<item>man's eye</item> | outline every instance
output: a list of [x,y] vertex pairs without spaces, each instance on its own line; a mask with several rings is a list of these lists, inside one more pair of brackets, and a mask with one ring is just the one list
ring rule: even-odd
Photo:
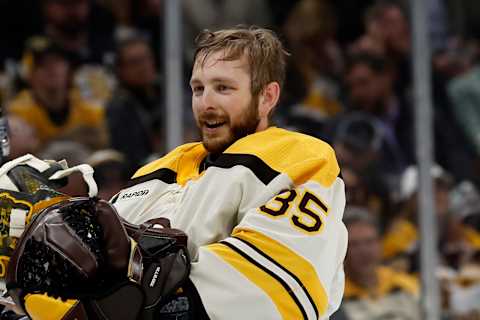
[[218,85],[217,88],[218,91],[224,91],[229,89],[230,88],[224,85]]
[[204,87],[202,86],[197,86],[192,88],[192,92],[195,94],[201,94],[203,91]]

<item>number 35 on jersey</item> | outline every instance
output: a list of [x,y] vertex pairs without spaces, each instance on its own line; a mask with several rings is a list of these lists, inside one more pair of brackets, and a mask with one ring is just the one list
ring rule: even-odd
[[302,232],[311,233],[317,233],[321,232],[323,223],[323,216],[327,216],[329,211],[327,205],[312,192],[308,190],[301,192],[293,189],[284,192],[272,199],[268,203],[256,209],[261,213],[275,219],[278,218],[288,216],[293,227]]

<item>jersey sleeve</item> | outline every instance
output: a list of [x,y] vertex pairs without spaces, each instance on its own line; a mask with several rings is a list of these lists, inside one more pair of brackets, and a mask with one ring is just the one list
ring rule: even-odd
[[[337,309],[341,301],[344,284],[343,262],[347,245],[347,234],[342,218],[345,202],[344,184],[340,178],[336,178],[328,186],[316,180],[310,180],[282,191],[259,206],[249,209],[242,213],[242,206],[240,202],[239,221],[230,236],[218,242],[200,247],[198,251],[198,259],[192,264],[191,279],[199,293],[205,308],[211,319],[325,319]],[[289,178],[284,175],[280,175],[266,187],[278,188]],[[320,171],[315,174],[321,176]]]

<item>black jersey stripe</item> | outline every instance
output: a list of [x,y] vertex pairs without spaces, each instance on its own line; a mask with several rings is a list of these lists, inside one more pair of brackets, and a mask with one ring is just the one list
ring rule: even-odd
[[308,319],[306,312],[303,306],[298,299],[294,293],[292,289],[284,280],[267,268],[256,261],[240,249],[231,243],[224,241],[220,241],[219,243],[228,247],[240,255],[249,262],[273,278],[285,289],[297,306],[303,315],[303,319]]
[[270,183],[273,179],[279,175],[280,173],[269,166],[261,159],[255,155],[247,154],[237,154],[221,153],[215,161],[210,161],[206,162],[206,168],[210,167],[231,168],[235,166],[240,165],[249,168],[256,176],[260,180],[266,185]]
[[146,175],[131,179],[126,187],[130,187],[137,184],[157,179],[162,181],[168,184],[171,184],[176,183],[177,179],[177,173],[174,171],[170,169],[166,168],[161,168]]
[[234,238],[240,241],[268,260],[286,273],[296,281],[302,289],[305,294],[307,297],[315,312],[317,319],[319,318],[319,312],[317,307],[310,294],[303,283],[301,281],[296,275],[279,263],[271,257],[257,247],[251,243],[245,240],[235,236],[231,236]]

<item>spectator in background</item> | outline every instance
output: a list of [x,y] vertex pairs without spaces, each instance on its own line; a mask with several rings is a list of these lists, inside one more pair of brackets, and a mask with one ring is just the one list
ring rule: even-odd
[[357,45],[360,45],[359,50],[380,54],[385,54],[391,59],[397,62],[399,61],[395,58],[402,59],[410,55],[411,45],[411,37],[409,23],[405,10],[400,1],[386,0],[388,1],[378,1],[366,11],[365,18],[365,34],[358,40]]
[[87,160],[87,163],[93,167],[94,171],[94,178],[98,187],[98,197],[102,199],[109,200],[122,189],[126,187],[130,176],[127,173],[125,158],[122,154],[114,150],[109,149],[105,149],[94,152]]
[[[318,119],[317,130],[321,129],[322,122],[341,111],[339,79],[343,65],[342,55],[335,39],[336,25],[336,18],[329,2],[325,0],[302,0],[296,4],[290,13],[284,26],[284,31],[292,56],[294,68],[299,72],[306,94],[290,108],[290,118],[300,118],[299,122],[304,119],[314,117]],[[291,86],[299,85],[295,83],[288,83],[287,90],[291,90]],[[309,134],[314,133],[309,130]]]
[[139,35],[131,35],[119,42],[116,52],[116,72],[119,85],[107,105],[106,118],[112,147],[125,155],[129,171],[138,168],[148,156],[155,152],[162,153],[164,149],[164,111],[162,103],[162,98],[152,51],[146,38]]
[[382,227],[387,224],[391,213],[391,196],[396,186],[395,176],[391,177],[381,167],[381,149],[384,139],[382,131],[377,119],[367,114],[358,112],[354,112],[342,116],[338,119],[332,141],[337,157],[342,169],[342,173],[346,187],[347,203],[354,205],[366,207],[376,216],[381,223]]
[[[379,1],[368,9],[365,16],[365,34],[353,44],[351,50],[355,56],[377,56],[388,61],[389,84],[393,89],[392,95],[396,97],[401,107],[397,111],[397,127],[396,132],[398,143],[405,153],[407,165],[413,163],[414,147],[413,135],[414,131],[413,122],[414,124],[411,94],[411,33],[407,15],[401,1]],[[445,93],[445,86],[447,74],[458,72],[457,59],[445,59],[450,54],[434,56],[433,71],[434,125],[435,135],[435,160],[449,170],[456,177],[463,179],[468,179],[474,174],[472,164],[471,156],[462,142],[464,138],[457,123],[451,121],[452,116],[448,104],[448,99]],[[396,113],[389,110],[390,116]],[[443,128],[449,127],[448,131]]]
[[[164,48],[163,44],[164,36],[164,23],[163,19],[164,11],[164,5],[163,0],[130,0],[131,27],[139,30],[148,36],[151,42],[155,58],[158,65],[161,70],[165,67],[163,65],[164,61]],[[191,42],[193,39],[189,39]]]
[[[457,121],[461,130],[466,138],[468,147],[471,151],[475,158],[476,166],[476,174],[480,173],[480,110],[479,106],[480,102],[480,66],[478,63],[464,74],[453,79],[448,85],[448,95],[451,100],[451,110],[455,120]],[[480,182],[478,178],[474,180],[477,184]]]
[[368,170],[369,167],[374,166],[378,168],[379,155],[383,140],[383,134],[378,120],[373,116],[363,112],[353,112],[343,115],[338,118],[336,123],[332,124],[334,132],[331,134],[334,147],[338,153],[337,157],[342,165],[348,166],[358,172]]
[[353,207],[347,208],[343,219],[349,234],[348,249],[345,261],[346,278],[344,299],[341,307],[349,320],[364,320],[397,319],[408,320],[421,319],[418,299],[419,291],[417,282],[414,278],[402,273],[397,272],[390,268],[381,265],[381,244],[377,223],[365,209]]
[[459,262],[456,268],[450,268],[441,273],[442,287],[445,291],[448,303],[449,313],[460,317],[454,319],[479,319],[480,315],[480,306],[478,302],[480,299],[480,194],[477,188],[469,181],[464,181],[453,188],[450,194],[451,211],[461,222],[464,243],[452,243],[450,246],[459,251],[455,246],[461,245],[464,253]]
[[69,55],[72,60],[75,64],[88,63],[100,63],[104,62],[104,55],[113,50],[113,26],[114,22],[111,14],[104,10],[93,1],[89,0],[42,0],[43,17],[45,21],[45,34],[59,44]]
[[49,39],[44,37],[34,37],[28,41],[23,63],[26,70],[26,76],[30,88],[20,92],[7,107],[7,112],[21,118],[34,128],[42,148],[50,141],[71,135],[75,131],[83,127],[88,128],[89,133],[95,136],[90,147],[98,148],[107,145],[107,138],[103,120],[103,109],[98,106],[91,104],[72,94],[70,88],[71,72],[71,66],[70,62],[61,49]]
[[44,22],[44,34],[49,37],[63,49],[72,63],[74,71],[72,82],[78,93],[82,98],[92,100],[100,104],[104,104],[111,94],[113,80],[103,66],[110,61],[113,50],[113,40],[114,22],[112,14],[92,0],[42,0],[42,10]]
[[[410,166],[401,177],[401,186],[399,195],[400,203],[400,211],[387,230],[383,240],[383,256],[386,262],[398,269],[407,272],[419,272],[419,242],[418,217],[423,213],[418,211],[417,191],[418,187],[418,169],[414,166]],[[435,165],[431,169],[431,174],[434,180],[434,199],[439,238],[437,246],[441,255],[440,259],[441,267],[457,269],[469,255],[474,244],[469,236],[469,232],[461,222],[458,216],[451,212],[450,193],[453,183],[452,176],[439,166]]]
[[354,41],[364,33],[364,21],[363,17],[366,10],[374,3],[379,0],[364,0],[360,1],[342,0],[336,0],[334,1],[330,1],[335,9],[336,16],[341,18],[338,24],[337,33],[337,38],[342,49],[346,48]]
[[386,225],[391,217],[391,206],[387,188],[381,189],[381,185],[376,183],[368,173],[360,173],[347,166],[342,166],[342,175],[344,179],[346,192],[346,199],[348,204],[354,206],[359,206],[367,208],[371,213],[379,222],[380,229],[383,230],[385,225]]
[[356,41],[352,46],[351,51],[358,53],[367,52],[371,54],[386,56],[393,64],[395,76],[395,90],[398,95],[405,95],[407,90],[411,84],[411,62],[410,58],[411,54],[411,34],[408,19],[405,10],[400,1],[378,1],[365,12],[365,34]]
[[480,254],[480,192],[471,181],[463,181],[455,186],[450,195],[451,211],[460,218],[467,228],[471,230],[472,243],[476,243]]
[[413,120],[410,108],[401,96],[396,95],[394,88],[394,75],[390,62],[381,56],[363,53],[351,56],[346,71],[346,80],[348,95],[349,109],[363,112],[374,118],[376,125],[381,133],[382,139],[379,164],[383,171],[392,175],[401,174],[406,167],[414,161],[414,141]]

